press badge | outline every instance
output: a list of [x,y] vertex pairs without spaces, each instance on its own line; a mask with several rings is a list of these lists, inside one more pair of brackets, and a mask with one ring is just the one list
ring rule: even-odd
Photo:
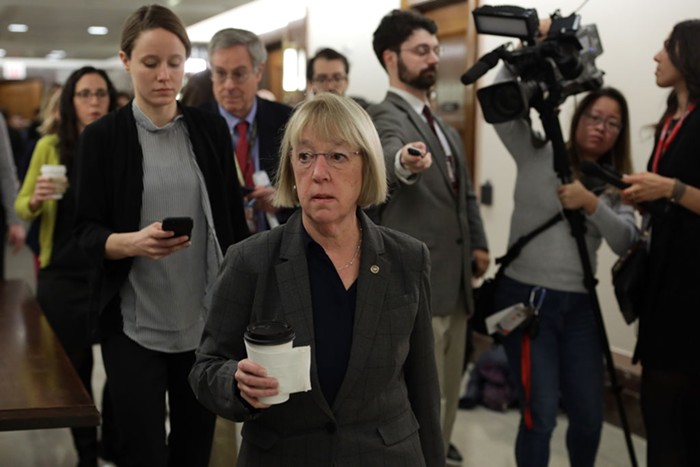
[[506,336],[530,319],[534,314],[534,308],[524,303],[518,303],[502,310],[503,314],[501,319],[496,324],[496,332],[504,336]]
[[533,287],[530,292],[529,303],[524,302],[515,304],[499,311],[486,319],[486,324],[489,335],[497,333],[503,336],[506,336],[519,327],[525,325],[529,336],[533,339],[537,336],[539,328],[539,311],[544,301],[546,293],[546,289],[539,287]]

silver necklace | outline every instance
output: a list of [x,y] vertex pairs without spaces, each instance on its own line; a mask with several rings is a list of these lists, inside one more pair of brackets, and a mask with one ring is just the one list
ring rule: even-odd
[[362,236],[362,229],[360,226],[360,238],[359,238],[357,246],[351,260],[346,263],[341,267],[340,268],[336,268],[338,272],[342,271],[352,266],[357,258],[361,248]]

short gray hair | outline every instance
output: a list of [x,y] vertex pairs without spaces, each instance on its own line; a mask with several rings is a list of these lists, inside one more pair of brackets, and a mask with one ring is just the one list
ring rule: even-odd
[[265,46],[257,35],[250,31],[236,28],[228,28],[219,31],[213,36],[208,45],[208,55],[210,58],[215,51],[241,45],[245,45],[251,58],[253,68],[257,68],[260,65],[265,63],[267,59],[267,52]]
[[280,150],[280,160],[277,174],[274,204],[281,207],[294,207],[298,202],[292,165],[292,147],[300,141],[305,130],[309,129],[320,139],[332,141],[341,141],[358,148],[363,159],[362,184],[357,205],[363,208],[383,203],[386,199],[388,189],[383,151],[379,136],[369,115],[352,99],[330,93],[321,93],[304,102],[295,110],[286,127]]

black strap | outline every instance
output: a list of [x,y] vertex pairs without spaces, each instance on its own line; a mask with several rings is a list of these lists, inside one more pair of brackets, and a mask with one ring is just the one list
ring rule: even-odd
[[564,218],[563,213],[559,212],[529,233],[520,237],[508,250],[503,256],[496,258],[495,263],[500,266],[496,274],[497,278],[501,276],[508,265],[516,259],[526,244],[530,242],[535,237],[560,221]]

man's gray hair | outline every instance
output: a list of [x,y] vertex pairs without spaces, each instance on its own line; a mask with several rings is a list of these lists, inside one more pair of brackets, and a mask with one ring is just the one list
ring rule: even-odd
[[219,31],[213,36],[208,45],[208,54],[210,58],[216,50],[224,49],[239,45],[245,45],[251,58],[252,64],[254,68],[266,62],[267,58],[267,52],[265,46],[257,35],[250,31],[233,28],[228,28]]

